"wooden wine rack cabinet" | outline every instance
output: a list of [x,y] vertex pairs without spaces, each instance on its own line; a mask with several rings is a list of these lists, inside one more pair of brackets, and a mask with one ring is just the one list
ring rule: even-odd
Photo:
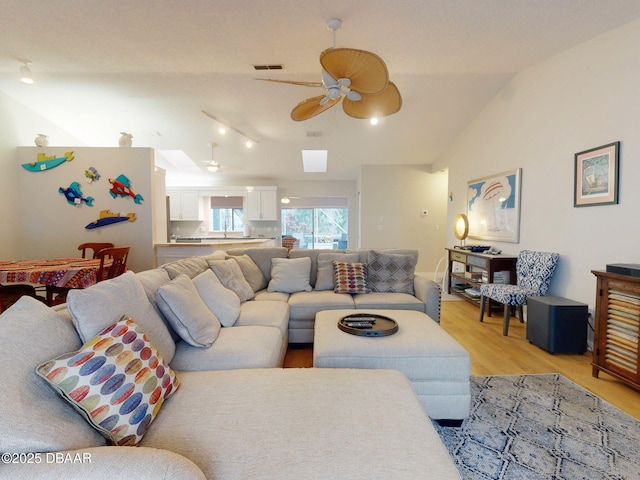
[[592,375],[597,378],[600,371],[608,373],[636,389],[640,390],[640,351],[639,347],[640,321],[640,278],[600,271],[591,271],[597,277],[596,306],[594,329],[594,349],[592,367]]

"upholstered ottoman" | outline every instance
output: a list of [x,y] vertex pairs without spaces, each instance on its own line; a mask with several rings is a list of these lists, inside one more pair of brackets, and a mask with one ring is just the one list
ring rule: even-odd
[[358,310],[358,313],[374,313],[391,318],[397,322],[399,331],[389,336],[372,337],[352,335],[339,329],[337,323],[343,317],[354,313],[353,310],[326,310],[316,314],[314,340],[314,367],[341,368],[398,369],[407,376],[425,411],[430,418],[438,420],[462,420],[468,417],[470,409],[470,358],[468,352],[433,320],[422,312],[406,310]]

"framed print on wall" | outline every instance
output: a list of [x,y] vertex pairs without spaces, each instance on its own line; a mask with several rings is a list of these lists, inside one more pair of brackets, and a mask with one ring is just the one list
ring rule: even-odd
[[614,204],[618,204],[618,176],[620,141],[574,154],[574,207]]
[[521,167],[517,169],[469,181],[467,192],[467,206],[469,225],[469,237],[484,240],[489,240],[518,243],[519,241],[520,205],[521,175]]

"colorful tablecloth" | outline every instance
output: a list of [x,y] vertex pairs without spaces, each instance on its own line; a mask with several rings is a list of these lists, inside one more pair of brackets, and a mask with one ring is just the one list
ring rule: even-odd
[[69,288],[86,288],[96,283],[97,274],[100,264],[100,259],[64,258],[45,260],[0,261],[0,283],[32,283]]

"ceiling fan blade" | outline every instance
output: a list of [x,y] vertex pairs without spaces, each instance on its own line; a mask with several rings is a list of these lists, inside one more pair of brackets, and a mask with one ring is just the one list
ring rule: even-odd
[[321,87],[323,86],[322,82],[308,82],[300,81],[284,80],[270,79],[258,78],[254,78],[257,80],[270,82],[290,84],[294,85],[314,87]]
[[324,94],[319,96],[310,98],[298,104],[291,112],[291,118],[296,121],[301,121],[309,119],[330,108],[340,101],[341,96],[336,99],[330,99],[323,104],[321,104],[321,100],[327,98]]
[[389,82],[387,87],[380,93],[373,95],[369,95],[363,94],[361,100],[357,101],[353,101],[345,97],[343,101],[343,108],[346,114],[352,117],[362,119],[368,119],[374,117],[381,117],[393,114],[399,111],[402,105],[402,99],[399,91],[393,82]]
[[388,85],[388,70],[383,60],[377,54],[362,50],[347,48],[331,48],[322,52],[320,56],[320,62],[324,70],[335,79],[347,78],[351,81],[350,88],[362,94],[375,94],[382,91]]

